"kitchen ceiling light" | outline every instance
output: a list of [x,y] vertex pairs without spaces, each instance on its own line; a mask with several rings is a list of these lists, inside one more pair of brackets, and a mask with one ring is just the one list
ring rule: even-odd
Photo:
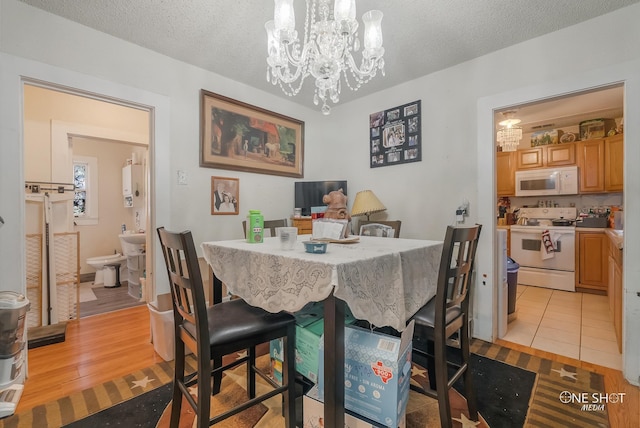
[[522,138],[522,128],[517,125],[522,121],[513,117],[516,112],[510,111],[502,113],[507,118],[498,124],[503,127],[497,131],[497,141],[502,149],[502,151],[508,152],[511,151],[516,151],[520,141]]
[[[360,50],[360,41],[357,33],[358,23],[355,18],[356,14],[355,0],[335,0],[332,14],[329,5],[329,0],[306,0],[307,10],[302,44],[298,39],[298,35],[295,29],[295,19],[293,0],[275,0],[274,20],[268,22],[264,25],[268,35],[267,80],[281,87],[285,94],[292,96],[299,94],[306,76],[312,75],[316,80],[315,85],[314,104],[318,105],[322,100],[322,111],[325,115],[331,113],[327,101],[338,103],[341,90],[341,74],[350,89],[355,90],[375,77],[378,69],[384,75],[384,66],[381,24],[383,13],[377,10],[368,11],[362,17],[364,24],[364,45],[361,64],[357,66],[352,53]],[[354,77],[353,85],[348,79],[348,71]]]

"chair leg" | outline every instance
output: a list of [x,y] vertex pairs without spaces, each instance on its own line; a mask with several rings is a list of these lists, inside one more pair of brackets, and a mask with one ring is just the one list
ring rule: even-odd
[[205,360],[198,355],[197,371],[198,369],[197,384],[198,391],[196,415],[197,423],[196,428],[206,428],[210,426],[210,410],[212,390],[211,379],[210,375],[212,368],[210,360],[204,361]]
[[433,390],[437,390],[436,371],[435,367],[436,367],[434,356],[435,354],[434,341],[427,341],[427,355],[430,355],[426,359],[426,366],[429,383],[429,388]]
[[[174,376],[172,396],[172,402],[170,420],[170,428],[178,428],[180,420],[182,400],[183,400],[182,393],[179,387],[179,384],[184,383],[185,354],[184,349],[184,345],[180,346],[177,342],[175,349],[175,355]],[[182,348],[182,352],[180,352],[180,348]]]
[[[221,384],[223,372],[220,371],[213,374],[213,386],[211,392],[213,396],[219,393],[221,388]],[[212,358],[213,368],[214,369],[222,366],[222,356],[217,355]]]
[[[435,350],[434,354],[435,360],[435,380],[437,387],[435,388],[437,393],[440,418],[442,428],[452,428],[452,420],[449,395],[446,350],[446,342],[444,337],[438,338],[439,334],[436,332],[435,345]],[[443,331],[440,335],[444,336]]]
[[255,347],[253,346],[248,349],[247,374],[247,386],[248,396],[250,399],[255,398],[256,394],[256,374],[254,369],[256,362],[256,354]]
[[463,379],[465,387],[465,395],[469,412],[470,420],[474,421],[478,421],[478,414],[475,390],[473,383],[471,369],[469,364],[470,360],[470,343],[468,327],[468,323],[465,322],[460,332],[461,336],[460,340],[462,355],[462,361],[466,368],[463,374]]

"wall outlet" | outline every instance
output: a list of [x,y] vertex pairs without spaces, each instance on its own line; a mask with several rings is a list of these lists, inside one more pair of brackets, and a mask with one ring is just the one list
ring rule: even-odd
[[187,185],[188,182],[187,175],[186,171],[182,170],[178,170],[177,173],[177,184],[180,185]]

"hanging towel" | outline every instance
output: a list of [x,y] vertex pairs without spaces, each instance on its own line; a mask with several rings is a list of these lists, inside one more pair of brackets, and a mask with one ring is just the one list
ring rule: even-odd
[[544,260],[554,257],[554,247],[549,230],[545,230],[542,232],[541,247],[541,258]]

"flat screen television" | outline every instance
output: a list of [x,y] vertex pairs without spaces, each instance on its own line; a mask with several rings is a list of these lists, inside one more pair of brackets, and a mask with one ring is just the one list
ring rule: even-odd
[[302,208],[302,216],[311,216],[311,207],[320,206],[325,206],[322,200],[323,196],[332,191],[342,188],[345,195],[348,195],[347,182],[346,180],[335,180],[331,181],[321,181],[295,182],[295,208]]

